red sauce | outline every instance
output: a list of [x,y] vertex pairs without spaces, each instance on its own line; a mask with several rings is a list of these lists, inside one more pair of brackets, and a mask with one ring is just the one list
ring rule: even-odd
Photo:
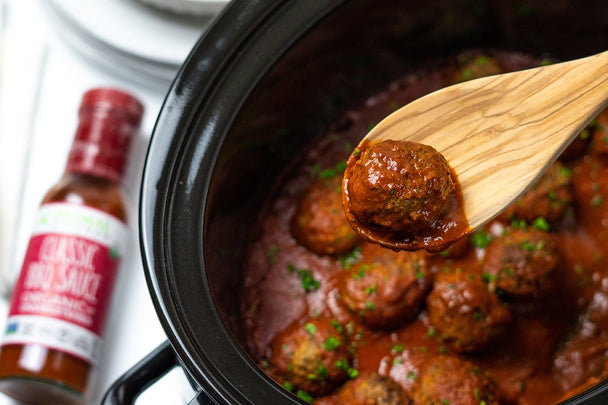
[[[496,400],[502,404],[552,404],[580,389],[594,384],[603,377],[608,357],[608,160],[596,145],[598,141],[581,140],[583,146],[574,158],[569,150],[562,158],[563,171],[572,183],[572,201],[559,220],[550,224],[527,222],[526,227],[538,226],[555,238],[560,255],[559,265],[553,273],[558,285],[540,297],[501,297],[512,318],[505,331],[481,351],[457,352],[431,323],[424,304],[413,316],[382,329],[367,327],[358,315],[345,308],[340,301],[339,292],[346,273],[351,275],[359,260],[357,248],[346,255],[318,255],[299,244],[291,233],[290,228],[301,197],[324,169],[333,169],[337,162],[344,161],[369,128],[393,110],[427,93],[451,83],[459,68],[457,62],[440,65],[437,69],[409,73],[385,91],[373,97],[362,107],[349,112],[343,121],[328,131],[303,159],[298,170],[283,180],[261,214],[256,238],[251,244],[245,270],[245,286],[242,304],[249,352],[267,373],[282,383],[271,361],[273,339],[289,326],[306,324],[318,318],[328,317],[346,326],[353,354],[351,365],[360,374],[372,372],[392,378],[410,395],[420,382],[415,379],[431,359],[440,356],[454,356],[480,369],[496,383]],[[457,272],[462,271],[482,277],[487,276],[485,256],[488,244],[497,243],[503,232],[523,226],[522,222],[500,217],[482,229],[464,238],[440,254],[423,253],[432,279],[446,271]],[[514,53],[496,53],[494,56],[505,70],[523,69],[538,64],[537,60]],[[338,404],[338,385],[334,390],[316,397],[314,404]],[[313,288],[303,286],[304,275],[315,281]]]

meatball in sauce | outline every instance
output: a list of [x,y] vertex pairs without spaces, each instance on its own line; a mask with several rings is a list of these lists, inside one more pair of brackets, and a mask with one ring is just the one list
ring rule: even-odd
[[365,141],[356,149],[348,160],[343,182],[343,199],[344,209],[353,229],[365,239],[396,250],[418,250],[439,251],[444,249],[451,243],[470,232],[464,213],[461,193],[456,178],[444,157],[431,146],[407,141],[385,140],[367,145]]
[[530,229],[514,229],[495,239],[488,247],[486,255],[485,272],[491,276],[493,285],[510,295],[522,297],[527,296],[539,297],[553,290],[558,277],[556,273],[560,262],[560,257],[557,242],[552,234],[532,228]]
[[324,394],[330,392],[347,379],[351,360],[351,354],[342,328],[336,321],[326,318],[316,318],[304,324],[295,323],[274,338],[271,346],[270,361],[272,372],[276,373],[277,379],[282,380],[284,385],[315,395]]
[[320,178],[311,185],[307,190],[300,201],[292,223],[292,233],[299,243],[318,254],[342,254],[352,249],[358,243],[358,237],[347,221],[342,208],[341,191],[341,179],[338,175],[327,178]]
[[363,243],[361,250],[362,259],[348,270],[341,272],[342,277],[339,284],[340,302],[364,324],[371,328],[393,328],[405,321],[414,317],[422,305],[431,284],[431,276],[424,254],[417,252],[395,252],[370,243]]
[[471,363],[453,356],[438,356],[429,360],[422,368],[413,392],[414,403],[422,405],[449,404],[466,405],[477,405],[481,404],[496,405],[500,404],[495,384],[484,372]]
[[447,161],[442,155],[430,146],[406,141],[387,140],[372,145],[361,153],[359,159],[347,170],[350,174],[346,188],[348,192],[348,209],[362,225],[395,231],[406,230],[414,231],[418,229],[430,227],[445,207],[449,195],[455,188]]
[[438,274],[426,302],[429,321],[442,335],[444,339],[458,352],[473,352],[483,350],[501,334],[504,328],[511,320],[511,314],[494,293],[489,290],[487,284],[480,275],[460,271],[443,273]]

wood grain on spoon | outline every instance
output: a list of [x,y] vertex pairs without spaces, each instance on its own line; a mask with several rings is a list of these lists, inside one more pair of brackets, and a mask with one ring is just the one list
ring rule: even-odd
[[443,154],[455,172],[462,188],[465,212],[472,229],[477,228],[496,216],[528,189],[595,116],[608,105],[608,51],[587,58],[531,69],[477,79],[448,87],[425,96],[403,107],[384,119],[368,133],[362,142],[371,143],[387,139],[412,141],[430,145]]

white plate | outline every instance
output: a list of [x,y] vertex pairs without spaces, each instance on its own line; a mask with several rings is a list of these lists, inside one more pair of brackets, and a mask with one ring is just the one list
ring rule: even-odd
[[169,10],[177,13],[202,14],[213,14],[218,12],[227,4],[229,0],[138,0],[144,3],[149,4],[160,8]]
[[[107,68],[127,74],[139,80],[170,82],[196,42],[226,1],[197,1],[199,6],[206,6],[210,14],[194,15],[176,14],[132,0],[98,0],[94,1],[72,0],[48,0],[41,3],[48,5],[49,14],[64,38],[88,57]],[[167,3],[175,0],[163,0]]]

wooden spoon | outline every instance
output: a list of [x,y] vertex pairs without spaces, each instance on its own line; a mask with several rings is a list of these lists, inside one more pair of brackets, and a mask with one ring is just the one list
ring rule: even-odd
[[497,215],[524,193],[598,113],[608,105],[608,51],[586,58],[510,73],[486,77],[454,85],[429,94],[401,108],[384,119],[368,133],[362,142],[370,143],[388,139],[414,141],[432,146],[444,156],[457,175],[462,189],[465,214],[472,229],[479,227]]

